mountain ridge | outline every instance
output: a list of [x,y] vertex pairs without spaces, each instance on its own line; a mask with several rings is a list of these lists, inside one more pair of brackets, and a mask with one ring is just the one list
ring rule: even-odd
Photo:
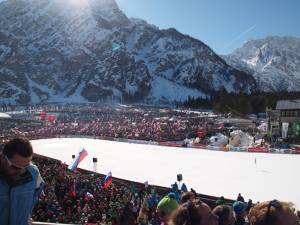
[[247,41],[241,48],[236,49],[233,53],[223,57],[228,63],[238,69],[243,70],[252,75],[256,80],[258,84],[258,88],[263,91],[275,92],[280,91],[300,91],[300,38],[289,36],[269,36],[265,38]]
[[206,98],[223,89],[229,92],[241,92],[250,93],[256,89],[256,83],[253,77],[230,66],[209,47],[201,41],[187,35],[182,34],[173,28],[161,30],[154,25],[150,25],[144,20],[128,18],[119,8],[114,0],[94,0],[82,1],[85,5],[75,5],[77,1],[68,0],[64,1],[56,0],[16,0],[0,2],[0,103],[21,104],[29,104],[53,102],[64,102],[68,103],[85,102],[119,101],[172,104],[176,101],[184,102],[189,97],[201,97]]

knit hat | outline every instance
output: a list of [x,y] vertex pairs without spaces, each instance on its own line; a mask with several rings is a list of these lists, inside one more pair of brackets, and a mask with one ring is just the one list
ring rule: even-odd
[[233,209],[236,214],[240,214],[244,212],[245,212],[245,211],[247,207],[247,206],[244,202],[238,201],[237,201],[233,203]]
[[170,193],[163,198],[161,200],[158,204],[157,206],[157,210],[166,214],[168,214],[172,212],[176,209],[177,209],[178,205],[177,201],[174,198],[175,194],[174,193]]

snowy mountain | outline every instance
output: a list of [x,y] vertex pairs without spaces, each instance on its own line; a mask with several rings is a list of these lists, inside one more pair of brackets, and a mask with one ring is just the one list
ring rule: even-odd
[[251,92],[257,87],[253,77],[230,66],[201,41],[180,33],[174,29],[162,30],[140,19],[129,19],[118,7],[114,0],[8,0],[0,3],[0,103],[22,104],[46,102],[70,102],[128,101],[154,103],[171,103],[176,100],[184,102],[189,96],[200,97],[208,97],[213,93],[225,88],[228,92]]
[[259,86],[259,89],[263,91],[300,91],[300,38],[292,37],[281,37],[271,36],[264,39],[254,40],[249,41],[229,55],[224,57],[227,63],[254,76]]

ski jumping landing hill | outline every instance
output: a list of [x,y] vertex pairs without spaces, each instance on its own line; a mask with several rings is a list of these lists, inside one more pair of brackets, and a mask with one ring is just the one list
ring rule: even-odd
[[71,139],[48,139],[32,141],[35,153],[53,158],[58,159],[69,164],[72,160],[72,155],[77,153],[81,148],[85,148],[88,152],[88,157],[83,160],[79,167],[93,171],[92,157],[98,157],[98,162],[97,169],[99,173],[106,174],[111,170],[113,177],[116,177],[139,182],[143,182],[147,181],[152,184],[169,187],[176,179],[176,175],[181,173],[188,188],[194,188],[197,192],[214,196],[224,196],[227,198],[235,199],[238,193],[242,193],[246,200],[251,198],[254,202],[275,199],[293,202],[298,210],[300,207],[300,180],[298,179],[300,168],[300,155],[251,153],[208,151],[199,149],[167,147],[150,145],[134,144],[91,139],[79,138]]

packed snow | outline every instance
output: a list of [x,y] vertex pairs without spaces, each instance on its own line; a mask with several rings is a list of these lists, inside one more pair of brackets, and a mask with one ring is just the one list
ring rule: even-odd
[[205,97],[207,96],[198,90],[190,88],[177,84],[166,79],[162,77],[155,77],[152,84],[152,89],[150,95],[157,99],[165,99],[171,102],[174,101],[182,101],[187,100],[189,96],[192,97],[197,98],[201,97]]
[[107,174],[111,170],[113,177],[116,177],[134,181],[143,182],[147,181],[151,184],[159,185],[169,187],[176,179],[176,175],[181,173],[185,182],[189,188],[194,188],[197,192],[214,196],[224,196],[227,198],[235,199],[240,192],[247,199],[251,198],[254,202],[275,199],[293,202],[298,209],[300,209],[300,182],[298,178],[298,171],[300,171],[300,156],[287,154],[273,154],[228,152],[212,151],[198,149],[167,147],[151,145],[136,144],[81,138],[67,139],[54,139],[36,140],[32,141],[35,153],[43,155],[63,161],[69,164],[72,160],[72,155],[77,153],[81,148],[85,148],[88,152],[88,157],[83,160],[79,167],[93,171],[92,157],[98,157],[97,173]]

